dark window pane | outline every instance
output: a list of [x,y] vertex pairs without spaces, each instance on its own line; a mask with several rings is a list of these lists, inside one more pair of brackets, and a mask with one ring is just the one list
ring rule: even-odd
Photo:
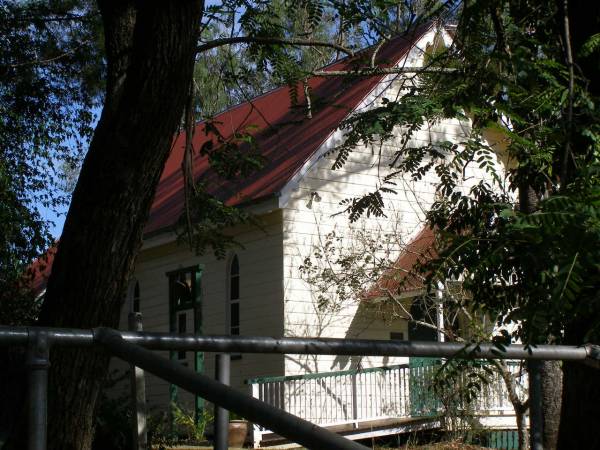
[[239,263],[237,255],[236,254],[233,258],[231,263],[230,274],[232,277],[236,275],[239,275]]
[[140,312],[140,290],[139,283],[137,280],[134,286],[134,288],[132,302],[131,308],[134,313],[136,313]]
[[173,291],[175,300],[175,307],[178,309],[185,309],[191,307],[192,303],[192,292],[190,286],[183,280],[179,279],[174,281]]
[[186,332],[187,318],[185,313],[183,313],[178,316],[178,329],[179,333],[184,333]]
[[230,283],[230,298],[231,300],[235,300],[239,299],[239,276],[236,276],[231,278]]
[[[183,313],[178,315],[178,329],[179,333],[186,333],[187,317],[186,315],[187,314]],[[186,352],[184,351],[178,351],[178,359],[181,360],[186,358]]]
[[232,329],[235,327],[239,327],[239,304],[237,303],[233,303],[231,304],[230,315],[231,313],[230,320],[230,325]]
[[240,332],[239,327],[232,327],[231,329],[231,333],[229,334],[236,336],[240,334]]
[[[418,341],[438,341],[438,332],[434,329],[420,324],[420,323],[411,321],[408,325],[408,335],[406,339]],[[410,308],[410,314],[414,321],[430,322],[430,315],[423,298],[416,297]]]

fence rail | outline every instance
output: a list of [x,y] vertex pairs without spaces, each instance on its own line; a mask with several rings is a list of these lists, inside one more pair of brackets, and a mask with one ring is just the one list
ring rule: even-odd
[[600,366],[600,347],[592,345],[579,347],[547,345],[529,348],[519,345],[507,346],[500,351],[493,343],[463,346],[457,343],[411,342],[346,339],[277,338],[262,337],[177,335],[164,333],[132,333],[100,328],[91,330],[35,327],[0,327],[0,346],[22,346],[28,348],[29,385],[28,420],[30,429],[28,446],[29,450],[46,450],[47,376],[51,347],[59,345],[85,347],[101,344],[114,355],[199,395],[203,395],[215,404],[242,415],[289,438],[309,447],[338,449],[365,448],[313,424],[256,399],[242,394],[222,384],[190,371],[179,364],[154,355],[146,349],[211,351],[225,353],[331,354],[337,355],[454,357],[460,359],[517,359],[534,360],[529,362],[530,376],[531,441],[533,450],[542,450],[541,419],[541,384],[538,365],[540,360],[562,360],[579,361],[596,367]]

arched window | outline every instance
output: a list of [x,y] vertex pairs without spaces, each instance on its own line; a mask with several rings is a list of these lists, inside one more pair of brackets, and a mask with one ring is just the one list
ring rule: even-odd
[[129,281],[127,292],[127,302],[129,306],[129,312],[138,313],[140,312],[140,302],[141,304],[140,295],[140,288],[139,281],[134,278]]
[[134,313],[139,313],[140,311],[140,290],[139,281],[136,281],[135,283],[133,296],[132,309]]
[[239,261],[237,255],[233,255],[230,265],[229,270],[229,318],[228,322],[229,334],[234,335],[240,335],[240,306],[239,302],[240,298],[240,278]]

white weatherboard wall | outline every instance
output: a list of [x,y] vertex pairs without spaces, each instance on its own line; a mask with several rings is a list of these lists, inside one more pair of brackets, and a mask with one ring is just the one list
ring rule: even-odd
[[[203,334],[228,334],[227,321],[228,259],[216,259],[209,248],[204,256],[199,256],[188,250],[185,244],[170,243],[142,251],[137,259],[134,276],[140,285],[141,309],[145,331],[169,332],[169,305],[168,278],[165,273],[199,264],[203,267],[202,278],[202,292]],[[240,329],[242,334],[253,335],[282,336],[283,332],[282,275],[282,228],[281,213],[277,211],[262,217],[265,229],[247,226],[232,230],[243,247],[235,250],[240,263]],[[231,385],[249,392],[249,387],[244,384],[245,380],[252,377],[283,373],[283,357],[279,355],[264,355],[248,354],[231,362]],[[169,384],[147,374],[147,397],[149,405],[163,407],[169,403]],[[214,377],[214,354],[206,352],[204,374]],[[129,304],[123,308],[121,327],[126,329]],[[183,394],[179,396],[189,408],[192,403],[189,395]],[[188,356],[189,367],[194,367],[191,352]],[[168,352],[159,352],[168,359]]]
[[[397,194],[384,194],[384,212],[387,217],[378,218],[370,217],[351,224],[340,201],[372,192],[382,182],[379,174],[386,175],[386,168],[378,166],[379,156],[366,148],[358,148],[350,157],[343,169],[331,170],[334,156],[323,157],[306,174],[290,197],[289,201],[283,210],[285,336],[388,339],[391,332],[403,332],[409,339],[406,321],[386,321],[357,301],[348,302],[338,311],[319,310],[317,303],[318,292],[303,279],[299,268],[307,257],[314,256],[315,249],[322,247],[327,234],[333,230],[344,239],[340,245],[352,246],[357,231],[368,232],[383,239],[385,235],[393,233],[405,246],[424,225],[426,213],[434,200],[437,177],[432,172],[419,181],[414,181],[408,176],[398,179],[395,187]],[[286,375],[294,375],[306,372],[317,372],[352,369],[359,367],[375,367],[383,365],[406,363],[406,358],[338,358],[329,356],[313,357],[287,355],[285,365]],[[445,140],[460,141],[468,130],[468,126],[457,121],[445,121],[419,133],[412,141]],[[469,164],[462,183],[465,192],[487,176],[476,164]],[[389,141],[381,148],[389,155],[397,148],[398,142]],[[309,202],[316,192],[321,200]]]
[[[342,168],[337,170],[331,169],[335,156],[326,152],[342,142],[343,136],[339,130],[325,142],[315,158],[286,195],[283,207],[283,224],[285,336],[390,339],[390,332],[403,332],[407,338],[407,322],[402,320],[384,320],[356,300],[347,302],[334,312],[327,309],[320,310],[317,301],[318,291],[303,280],[299,268],[306,258],[314,254],[316,248],[322,247],[326,234],[333,230],[344,239],[339,245],[351,246],[357,230],[367,231],[376,237],[391,233],[400,234],[399,240],[406,245],[423,226],[426,212],[434,200],[437,177],[432,173],[415,182],[408,176],[395,180],[397,194],[383,194],[386,218],[369,217],[351,225],[340,203],[343,199],[356,198],[373,191],[382,184],[382,179],[389,171],[387,164],[400,145],[401,129],[397,136],[378,145],[356,148]],[[311,356],[286,355],[285,375],[297,375],[309,372],[322,372],[407,363],[407,358]],[[417,146],[437,141],[460,142],[470,131],[470,123],[456,120],[447,120],[439,123],[426,125],[412,138],[412,145]],[[364,110],[381,104],[382,98],[400,99],[407,79],[394,75],[386,77],[362,103],[357,110]],[[417,66],[421,64],[424,51],[434,41],[435,35],[433,31],[422,38],[399,66]],[[486,179],[486,174],[474,163],[469,165],[462,182],[465,191],[482,179]]]

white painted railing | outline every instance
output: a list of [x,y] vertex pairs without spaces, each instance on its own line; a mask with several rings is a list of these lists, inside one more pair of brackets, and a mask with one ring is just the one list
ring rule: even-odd
[[[491,375],[486,373],[489,383],[482,385],[482,391],[478,396],[474,403],[473,408],[478,414],[503,414],[514,415],[514,409],[509,399],[506,385],[499,372],[494,370]],[[516,382],[516,393],[522,401],[526,398],[528,390],[528,381],[527,374],[522,364],[517,362],[509,361],[507,367],[511,376]]]
[[[410,368],[407,364],[386,367],[279,377],[264,377],[248,380],[254,397],[321,426],[330,426],[384,419],[435,416],[441,411],[441,404],[435,398],[429,386],[438,366],[434,365]],[[497,414],[510,415],[514,413],[508,397],[505,384],[498,373],[494,372],[491,376],[487,375],[490,383],[484,386],[474,405],[474,410],[481,414]],[[269,431],[256,426],[253,431],[255,447],[259,445],[263,435]],[[518,375],[520,370],[517,364],[513,363],[508,366],[513,374]],[[526,385],[526,380],[521,377],[519,385]]]

